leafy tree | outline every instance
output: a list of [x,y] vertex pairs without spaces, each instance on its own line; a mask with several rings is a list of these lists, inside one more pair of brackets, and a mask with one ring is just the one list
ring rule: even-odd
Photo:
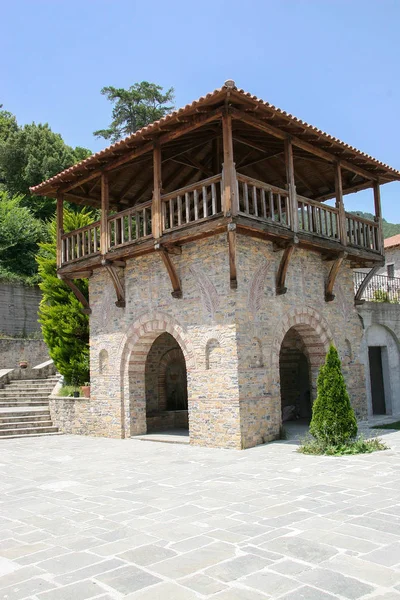
[[[0,110],[0,143],[5,142],[11,133],[17,131],[18,127],[17,121],[15,116],[11,113],[5,110]],[[0,109],[2,109],[2,105],[0,105]]]
[[47,124],[37,124],[33,123],[19,128],[12,127],[4,141],[0,141],[0,170],[6,190],[13,194],[25,194],[24,204],[30,207],[34,215],[42,219],[53,217],[55,206],[54,199],[30,195],[29,188],[38,184],[90,155],[90,151],[80,147],[75,149],[65,144],[61,136],[53,132]]
[[118,88],[111,86],[102,88],[101,93],[107,97],[113,104],[112,117],[112,121],[108,129],[104,129],[93,132],[96,137],[101,137],[114,142],[133,133],[139,129],[161,118],[173,110],[174,96],[174,88],[170,88],[163,94],[163,87],[146,81],[140,83],[136,83],[128,89]]
[[31,283],[36,271],[35,255],[37,251],[37,243],[44,238],[45,230],[43,223],[36,219],[28,208],[22,205],[23,196],[11,196],[6,192],[0,190],[0,278],[8,280],[22,281]]
[[349,397],[343,375],[341,371],[341,362],[335,347],[331,345],[326,357],[325,363],[320,370],[317,381],[317,397],[314,403],[312,418],[310,425],[310,433],[321,443],[333,445],[341,445],[357,435],[357,424],[355,415],[350,403]]
[[[41,281],[39,286],[43,293],[43,297],[40,305],[39,316],[44,340],[49,349],[50,356],[58,370],[65,378],[67,384],[80,385],[89,380],[89,325],[88,316],[82,313],[82,306],[71,291],[62,280],[57,278],[56,267],[56,237],[57,231],[55,219],[49,223],[50,241],[41,243],[37,259]],[[64,228],[66,232],[74,230],[87,225],[94,221],[88,209],[83,209],[80,214],[64,209]],[[88,298],[88,280],[76,280],[75,283],[84,295]]]

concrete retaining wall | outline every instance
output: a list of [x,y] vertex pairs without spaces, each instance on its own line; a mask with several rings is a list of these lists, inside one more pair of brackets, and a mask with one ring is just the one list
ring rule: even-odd
[[41,298],[41,293],[38,287],[25,286],[21,284],[16,284],[0,283],[0,333],[12,336],[25,336],[36,332],[40,333],[40,327],[38,321],[38,309]]
[[36,340],[18,339],[7,338],[3,339],[0,339],[0,369],[16,368],[21,360],[26,360],[29,367],[33,367],[48,360],[49,358],[48,350],[43,340]]

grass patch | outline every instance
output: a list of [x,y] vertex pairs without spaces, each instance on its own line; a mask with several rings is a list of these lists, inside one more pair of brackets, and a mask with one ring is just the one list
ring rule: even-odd
[[398,421],[388,424],[376,425],[371,428],[375,429],[381,429],[396,430],[400,430],[400,421]]
[[389,449],[387,445],[385,444],[378,438],[365,439],[362,435],[357,438],[338,445],[329,444],[311,438],[307,438],[302,441],[297,451],[304,454],[318,455],[337,456],[371,453],[375,451],[379,451]]
[[58,396],[65,397],[72,397],[74,396],[74,392],[78,392],[79,397],[80,395],[80,389],[75,386],[70,386],[66,385],[61,388],[58,393]]

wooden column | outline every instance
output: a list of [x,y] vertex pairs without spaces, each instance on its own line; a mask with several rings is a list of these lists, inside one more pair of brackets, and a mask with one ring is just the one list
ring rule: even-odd
[[294,232],[298,232],[298,207],[297,202],[295,181],[294,174],[293,151],[293,147],[290,138],[286,138],[285,141],[285,157],[286,173],[288,190],[289,194],[290,216],[291,228]]
[[227,216],[236,215],[238,211],[237,194],[237,186],[235,165],[233,159],[232,121],[231,115],[223,115],[222,119],[223,131],[223,152],[224,156],[223,171],[223,187],[224,201],[223,205],[224,215]]
[[375,215],[375,221],[379,224],[378,238],[377,242],[379,251],[383,254],[384,252],[384,243],[382,223],[382,212],[381,205],[380,188],[379,181],[374,181],[373,188],[374,193]]
[[57,264],[57,268],[61,268],[63,259],[62,252],[62,245],[63,223],[63,194],[57,195],[56,208],[56,215],[57,237],[57,247],[56,252]]
[[100,251],[102,255],[108,254],[109,246],[109,230],[108,226],[109,204],[109,192],[108,173],[102,173],[101,178],[101,207],[100,230]]
[[162,218],[161,195],[162,183],[161,160],[161,147],[159,141],[155,141],[153,149],[153,173],[154,177],[152,207],[152,232],[155,240],[159,239],[162,235]]
[[343,191],[342,184],[341,167],[340,162],[337,162],[335,166],[335,181],[336,203],[336,207],[339,211],[338,216],[338,232],[340,241],[342,245],[347,246],[346,216],[343,201]]

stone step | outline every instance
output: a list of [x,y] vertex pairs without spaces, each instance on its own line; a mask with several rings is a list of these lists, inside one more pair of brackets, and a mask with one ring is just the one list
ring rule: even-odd
[[1,408],[12,407],[24,407],[49,406],[48,400],[31,400],[25,399],[27,400],[16,400],[0,401],[0,412]]
[[50,382],[56,383],[60,380],[59,379],[58,377],[53,377],[49,378],[27,379],[13,380],[8,384],[6,385],[11,385],[30,384],[40,384]]
[[0,427],[5,424],[10,423],[17,423],[15,424],[21,423],[38,422],[42,422],[51,421],[50,411],[47,411],[47,414],[39,415],[34,414],[36,413],[31,413],[25,416],[15,416],[11,415],[3,416],[0,415]]
[[47,420],[42,420],[38,419],[18,422],[12,421],[0,423],[0,436],[2,431],[6,430],[7,431],[11,429],[22,429],[49,428],[53,429],[52,421],[47,416]]
[[32,427],[28,427],[19,429],[14,427],[11,427],[7,429],[0,429],[0,437],[13,436],[25,435],[49,433],[57,433],[59,429],[55,426],[48,426],[42,427],[33,425]]
[[35,398],[38,397],[49,397],[51,390],[46,389],[40,389],[33,391],[16,389],[12,390],[0,390],[0,399],[12,397],[20,397],[18,398],[31,397]]
[[11,410],[16,407],[7,407],[0,410],[0,421],[8,419],[17,418],[27,418],[29,419],[39,417],[49,417],[50,413],[49,409],[45,407],[22,407],[26,410],[17,409],[19,410]]
[[34,433],[24,434],[26,433],[21,434],[3,435],[1,437],[2,441],[4,439],[20,439],[36,437],[49,436],[54,436],[63,435],[62,432],[56,431],[58,432],[44,433]]
[[23,384],[18,385],[6,384],[6,387],[2,389],[21,389],[35,391],[33,390],[45,388],[46,389],[52,389],[56,383],[52,384],[54,383],[47,384],[46,382],[41,382],[40,384],[36,385],[30,384],[32,385],[21,385]]

